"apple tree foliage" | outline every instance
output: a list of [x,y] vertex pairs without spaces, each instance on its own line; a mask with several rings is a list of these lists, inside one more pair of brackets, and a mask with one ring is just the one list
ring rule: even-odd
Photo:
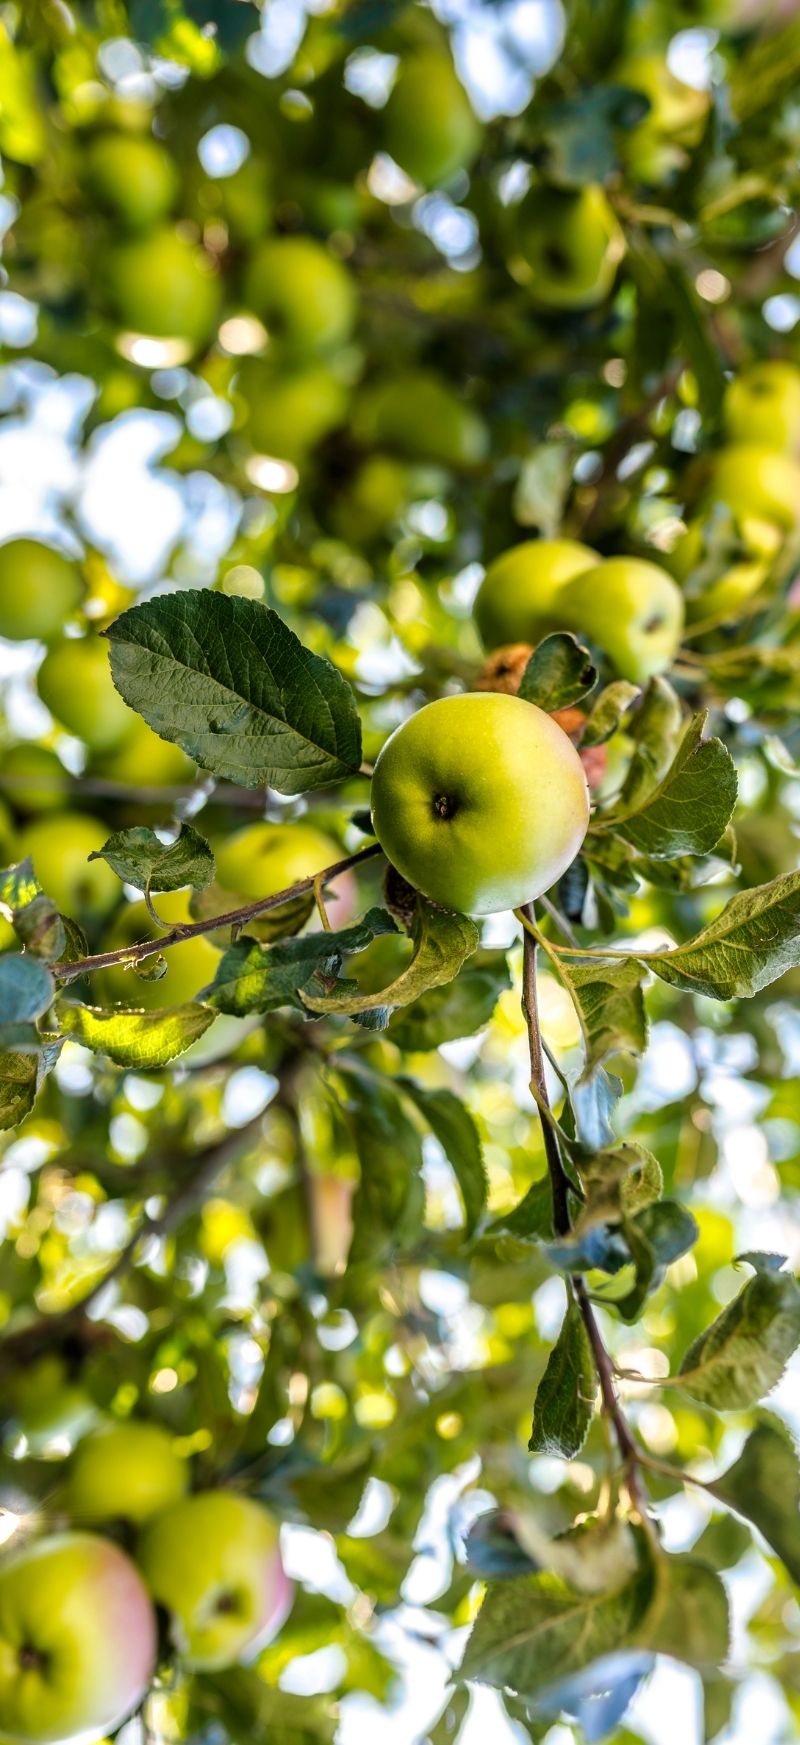
[[[0,8],[5,350],[0,465],[21,492],[13,451],[61,386],[76,394],[70,485],[29,497],[3,531],[57,542],[80,577],[77,604],[10,663],[3,736],[0,997],[2,1504],[47,1528],[58,1517],[62,1464],[89,1425],[133,1415],[166,1425],[192,1460],[194,1486],[235,1485],[337,1554],[339,1577],[302,1581],[282,1632],[251,1666],[163,1683],[144,1719],[171,1739],[314,1745],[335,1738],[341,1704],[365,1692],[377,1716],[395,1701],[397,1628],[430,1634],[450,1669],[429,1745],[458,1738],[474,1680],[492,1688],[520,1738],[639,1739],[636,1715],[660,1655],[695,1669],[708,1741],[724,1730],[754,1664],[777,1680],[789,1730],[799,1711],[800,1466],[796,1449],[800,1144],[795,996],[800,983],[798,493],[774,512],[751,502],[747,453],[731,501],[704,509],[706,482],[731,436],[730,386],[761,360],[796,358],[800,17],[777,1],[568,0],[550,7],[551,55],[532,71],[503,8],[345,0],[295,9],[208,0],[14,0]],[[619,676],[601,647],[556,629],[524,663],[521,694],[547,710],[575,709],[595,806],[581,857],[532,914],[477,922],[433,905],[390,873],[370,829],[369,772],[386,734],[421,703],[477,684],[485,660],[470,613],[483,565],[524,538],[563,535],[669,567],[688,531],[700,539],[682,570],[688,627],[671,669],[643,687]],[[150,475],[184,507],[165,548],[146,562],[85,489],[103,442],[149,423],[160,432]],[[252,891],[217,869],[233,833],[261,818],[331,839],[328,864]],[[56,825],[50,868],[66,859],[77,813],[94,825],[95,845],[66,905],[50,893],[37,827]],[[454,91],[453,59],[474,80],[484,31],[525,95]],[[191,997],[159,997],[171,957],[202,939],[208,954]],[[754,436],[771,466],[795,466],[800,414]],[[87,702],[74,637],[99,645],[114,680]],[[66,680],[32,708],[43,642],[62,651]],[[318,1649],[335,1647],[332,1676],[298,1685],[290,1669]],[[751,1632],[731,1653],[730,1599],[744,1588]],[[608,216],[602,263],[586,190]],[[129,460],[121,448],[113,490],[124,507]],[[155,145],[138,182],[130,146]],[[131,722],[102,727],[122,697]],[[755,586],[726,585],[757,560]]]

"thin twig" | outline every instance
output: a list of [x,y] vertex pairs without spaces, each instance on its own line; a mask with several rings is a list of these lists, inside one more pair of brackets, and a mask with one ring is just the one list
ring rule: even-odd
[[283,890],[221,915],[210,916],[192,923],[178,923],[156,939],[151,938],[120,948],[97,954],[72,962],[61,962],[52,966],[53,972],[62,982],[72,981],[82,975],[120,963],[132,964],[191,938],[231,926],[241,928],[250,921],[315,889],[315,885],[333,882],[339,876],[381,853],[380,844],[373,843],[316,874],[299,880]]
[[[538,1107],[552,1193],[554,1229],[559,1236],[569,1235],[571,1227],[569,1200],[570,1183],[564,1169],[557,1130],[550,1119],[536,987],[537,954],[539,939],[533,904],[517,911],[523,923],[523,1003],[528,1033],[531,1070],[531,1090]],[[625,1481],[630,1500],[646,1527],[649,1520],[646,1497],[640,1479],[641,1454],[616,1393],[613,1361],[604,1344],[583,1276],[575,1275],[570,1280],[570,1288],[584,1324],[598,1377],[604,1413],[612,1424],[625,1471]]]

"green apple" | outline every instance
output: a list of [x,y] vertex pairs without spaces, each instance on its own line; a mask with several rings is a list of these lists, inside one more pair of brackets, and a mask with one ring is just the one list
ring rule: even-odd
[[646,560],[620,556],[598,563],[595,567],[582,572],[564,586],[558,600],[558,614],[562,626],[595,642],[609,657],[621,676],[639,685],[670,667],[680,643],[684,622],[684,599],[674,580],[659,566]]
[[765,443],[739,442],[722,448],[713,456],[703,499],[704,504],[724,503],[735,517],[746,543],[757,548],[758,524],[767,524],[787,532],[795,529],[800,522],[800,462]]
[[182,340],[194,350],[212,338],[221,307],[221,285],[210,256],[176,228],[163,227],[119,243],[108,251],[103,267],[106,289],[113,314],[120,325],[134,333],[164,339]]
[[37,673],[37,687],[40,698],[60,725],[80,739],[93,751],[104,751],[119,744],[130,731],[135,718],[114,685],[111,673],[108,643],[93,632],[83,637],[66,639],[48,651]]
[[356,544],[373,540],[399,519],[409,502],[412,490],[410,470],[407,464],[390,456],[374,454],[365,459],[333,506],[333,516],[337,530],[348,541]]
[[657,52],[644,51],[629,55],[615,69],[615,81],[641,93],[648,99],[651,108],[635,127],[620,134],[620,147],[623,157],[635,174],[648,183],[660,184],[687,163],[687,149],[696,145],[701,138],[710,106],[709,92],[686,84],[671,71],[665,57]]
[[81,923],[94,923],[105,918],[121,899],[121,883],[104,860],[89,860],[89,856],[103,847],[108,835],[107,827],[93,818],[76,812],[65,811],[48,814],[29,823],[17,839],[18,859],[30,856],[38,879],[45,893],[53,899],[59,911]]
[[[262,820],[241,828],[216,847],[216,879],[223,892],[235,894],[234,906],[271,895],[323,870],[343,858],[341,845],[303,819],[290,823],[274,823]],[[336,883],[326,904],[332,927],[342,927],[352,918],[355,901],[355,889],[352,874],[344,874]],[[264,923],[266,937],[274,930],[274,918],[284,913],[277,909]],[[248,932],[261,933],[258,922],[248,924]]]
[[[146,980],[121,965],[113,965],[99,973],[98,980],[104,999],[135,1008],[153,1011],[177,1006],[192,1001],[214,978],[220,960],[219,953],[205,936],[199,935],[171,947],[165,954],[168,971],[158,980]],[[160,934],[143,901],[125,904],[116,919],[107,941],[108,949],[116,949],[150,938],[154,940],[154,950]],[[167,925],[191,921],[189,891],[156,894],[153,898],[155,910]]]
[[82,1526],[120,1520],[141,1524],[182,1499],[188,1487],[187,1463],[175,1451],[174,1438],[156,1422],[132,1421],[102,1426],[80,1442],[72,1457],[61,1499],[73,1525]]
[[480,149],[482,130],[449,56],[435,49],[420,49],[405,56],[382,114],[384,144],[387,151],[412,180],[427,188],[448,184],[459,171],[468,169]]
[[26,1455],[33,1459],[62,1459],[97,1423],[98,1409],[82,1386],[70,1379],[66,1363],[60,1355],[51,1353],[33,1361],[10,1377],[4,1388],[4,1405],[9,1424],[9,1440],[12,1446],[18,1437],[24,1437]]
[[589,804],[586,780],[579,756],[564,731],[536,706],[506,694],[482,692],[444,698],[426,705],[394,732],[379,753],[372,782],[372,815],[376,834],[391,864],[416,888],[433,901],[465,913],[481,915],[518,907],[550,888],[576,857],[588,828]]
[[366,389],[360,398],[354,420],[355,435],[365,444],[380,446],[406,457],[457,468],[478,465],[489,455],[489,434],[483,419],[447,382],[431,371],[411,370]]
[[568,312],[592,308],[605,300],[612,290],[619,264],[625,252],[624,233],[602,187],[591,184],[575,192],[534,184],[518,207],[515,250],[509,264],[514,277],[527,288],[534,302],[543,309]]
[[42,813],[62,808],[71,790],[71,777],[54,751],[33,742],[20,742],[2,753],[0,760],[0,786],[16,812],[24,813]]
[[509,644],[534,641],[558,619],[556,603],[564,585],[585,570],[595,567],[600,560],[597,553],[587,546],[570,539],[525,540],[503,553],[490,564],[475,600],[474,615],[484,646],[489,650]]
[[314,362],[292,369],[278,369],[271,360],[254,357],[245,359],[239,372],[238,385],[249,407],[248,433],[251,444],[257,452],[298,463],[303,462],[311,450],[345,420],[350,398],[349,388],[326,363]]
[[723,413],[727,434],[733,442],[757,443],[796,455],[800,449],[800,369],[786,360],[763,359],[744,370],[728,385],[724,398]]
[[279,236],[264,241],[255,251],[244,273],[244,293],[247,304],[262,321],[275,344],[296,355],[305,356],[332,351],[349,339],[356,318],[356,294],[353,278],[346,266],[320,242],[308,236]]
[[7,541],[0,546],[0,635],[11,640],[37,639],[49,643],[62,637],[65,621],[77,612],[83,600],[84,586],[76,563],[52,547],[32,539],[20,538]]
[[[691,622],[739,617],[752,600],[768,587],[771,568],[771,558],[780,545],[780,532],[769,524],[756,523],[757,547],[755,554],[741,535],[736,521],[723,506],[719,505],[706,516],[693,518],[669,558],[671,572],[684,586],[687,619]],[[764,545],[766,532],[772,534],[772,548]]]
[[139,1544],[138,1560],[154,1601],[170,1614],[172,1635],[184,1666],[205,1671],[220,1670],[255,1654],[277,1633],[291,1606],[292,1586],[282,1567],[277,1524],[267,1510],[246,1495],[217,1489],[190,1496],[155,1519],[145,1529]]
[[107,132],[96,135],[87,145],[83,169],[83,179],[89,193],[102,209],[107,211],[126,228],[132,230],[147,230],[167,217],[176,199],[178,188],[178,171],[167,149],[150,135]]
[[116,1544],[92,1534],[65,1532],[30,1543],[0,1566],[0,1737],[5,1745],[65,1745],[68,1741],[93,1740],[114,1729],[134,1710],[146,1693],[156,1663],[156,1626],[153,1610],[138,1571]]

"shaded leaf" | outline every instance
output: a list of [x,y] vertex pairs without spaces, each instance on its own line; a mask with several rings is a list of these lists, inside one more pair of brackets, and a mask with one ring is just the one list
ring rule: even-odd
[[581,1593],[557,1575],[547,1571],[489,1587],[469,1639],[460,1670],[462,1677],[531,1696],[569,1677],[629,1644],[645,1611],[651,1590],[651,1576],[647,1571],[627,1581],[614,1592]]
[[311,998],[301,997],[301,989],[310,992],[323,980],[335,979],[346,955],[361,952],[378,936],[398,931],[387,911],[375,907],[352,926],[335,933],[320,932],[266,946],[244,934],[224,952],[206,997],[208,1004],[225,1013],[240,1015],[256,1012],[265,1013],[289,1004],[304,1012],[311,1004]]
[[405,1008],[396,1010],[388,1025],[388,1037],[407,1051],[422,1052],[475,1033],[489,1023],[501,994],[512,985],[505,951],[497,950],[478,950],[464,965],[455,980],[430,989]]
[[582,748],[605,743],[618,729],[640,692],[639,687],[626,680],[619,679],[613,682],[603,689],[589,713],[581,741]]
[[33,1022],[45,1012],[53,1000],[54,986],[52,976],[40,961],[33,955],[7,952],[0,956],[0,1020],[5,1023]]
[[572,1459],[582,1448],[592,1420],[598,1385],[592,1350],[578,1305],[570,1295],[563,1324],[538,1387],[535,1401],[532,1432],[528,1446],[530,1451]]
[[62,959],[67,943],[67,933],[64,921],[50,898],[41,893],[14,914],[13,923],[15,931],[27,951],[45,962],[53,962]]
[[562,956],[558,962],[559,972],[572,997],[580,1023],[585,1047],[585,1072],[590,1073],[616,1053],[626,1052],[636,1055],[642,1054],[647,1042],[648,1024],[641,984],[643,971],[637,961],[626,962],[610,959],[603,961],[576,960],[572,962]]
[[417,1234],[424,1209],[424,1186],[422,1178],[422,1145],[416,1128],[409,1119],[398,1096],[387,1081],[350,1067],[339,1072],[360,1169],[360,1181],[353,1200],[353,1234],[349,1256],[351,1262],[373,1261],[382,1253],[400,1246]]
[[216,1014],[207,1004],[191,1003],[157,1012],[120,1008],[106,1010],[64,1002],[59,1007],[59,1020],[66,1033],[94,1053],[105,1055],[117,1065],[134,1070],[156,1069],[185,1052],[209,1027]]
[[710,852],[721,838],[731,818],[737,799],[737,777],[734,763],[725,745],[718,738],[701,739],[707,716],[700,714],[689,723],[669,769],[641,810],[612,818],[608,824],[639,850],[655,858],[669,858],[681,854],[700,855]]
[[800,965],[800,872],[794,872],[734,896],[717,917],[692,940],[666,953],[642,954],[641,959],[661,979],[674,986],[721,1000],[751,997],[787,971]]
[[0,1053],[0,1131],[10,1130],[20,1123],[33,1107],[38,1089],[38,1071],[36,1055],[31,1052],[12,1052]]
[[702,1403],[723,1410],[747,1409],[767,1394],[779,1381],[789,1359],[800,1342],[800,1290],[793,1275],[760,1270],[714,1322],[691,1344],[679,1368],[680,1387]]
[[350,986],[323,996],[303,992],[303,1002],[312,1011],[322,1014],[356,1015],[365,1012],[408,1005],[429,989],[453,980],[464,962],[476,949],[480,936],[479,928],[470,918],[439,908],[420,897],[417,906],[412,934],[415,947],[414,956],[393,983],[378,992],[362,993]]
[[489,1226],[487,1233],[491,1237],[510,1236],[521,1241],[548,1239],[553,1236],[553,1217],[552,1192],[549,1178],[545,1176],[534,1182],[518,1205],[509,1212],[502,1214]]
[[456,1176],[464,1206],[466,1235],[472,1235],[485,1207],[488,1191],[488,1182],[479,1132],[471,1113],[454,1094],[446,1089],[427,1090],[404,1078],[402,1083],[442,1148]]
[[214,857],[208,843],[191,825],[183,823],[176,839],[170,844],[163,843],[153,830],[142,826],[135,826],[112,835],[101,848],[88,856],[89,860],[101,859],[106,861],[120,879],[145,892],[171,892],[190,886],[195,889],[204,889],[214,877]]
[[555,537],[560,530],[564,507],[571,486],[574,457],[571,445],[551,440],[537,445],[526,457],[522,464],[513,497],[513,515],[519,525],[539,529],[546,538]]
[[597,672],[589,652],[569,632],[556,632],[547,636],[539,643],[527,663],[518,691],[520,698],[536,705],[548,713],[573,704],[588,694],[596,684]]
[[291,795],[326,785],[359,770],[361,759],[360,723],[351,687],[328,660],[309,651],[271,608],[251,599],[204,590],[187,590],[146,601],[124,612],[105,632],[111,643],[111,673],[122,696],[161,737],[175,742],[204,769],[251,787],[270,786]]
[[793,1580],[800,1586],[800,1462],[797,1449],[787,1428],[779,1420],[765,1419],[749,1435],[738,1458],[731,1467],[708,1487],[718,1499],[754,1525],[784,1564]]

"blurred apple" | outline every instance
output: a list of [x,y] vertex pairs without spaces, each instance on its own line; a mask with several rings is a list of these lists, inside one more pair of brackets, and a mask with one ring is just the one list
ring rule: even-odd
[[209,255],[177,229],[163,227],[114,245],[108,252],[101,267],[112,310],[120,325],[136,334],[184,341],[192,350],[197,349],[212,337],[220,313],[221,285]]
[[465,91],[458,78],[449,56],[438,50],[425,48],[408,54],[402,59],[396,79],[383,112],[383,141],[388,152],[412,180],[428,189],[448,183],[460,171],[468,169],[480,149],[482,130]]
[[245,360],[239,373],[239,387],[248,404],[248,433],[251,444],[258,453],[300,463],[319,442],[344,422],[350,398],[349,389],[329,366],[323,362],[311,363],[292,369],[279,369],[271,360],[253,357]]
[[98,1536],[75,1532],[45,1537],[10,1555],[0,1567],[0,1724],[4,1745],[66,1745],[70,1741],[89,1741],[113,1730],[135,1709],[147,1690],[156,1662],[156,1625],[152,1607],[137,1569],[114,1543]]
[[598,554],[587,546],[570,539],[525,540],[498,556],[488,567],[474,604],[474,616],[485,647],[491,649],[515,643],[532,643],[558,619],[556,604],[564,584],[585,570],[595,567],[599,561]]
[[108,643],[92,632],[83,637],[66,639],[47,652],[37,674],[37,688],[41,699],[57,721],[94,751],[105,751],[120,743],[129,732],[135,718],[115,687],[111,674]]
[[331,351],[349,338],[356,317],[356,295],[354,281],[346,266],[321,243],[308,236],[279,236],[264,241],[253,255],[244,273],[244,293],[248,306],[261,318],[273,342],[285,351],[302,357]]
[[53,548],[34,539],[17,538],[0,545],[0,635],[11,640],[37,639],[49,643],[62,637],[65,621],[77,612],[83,600],[84,588],[80,572],[75,562]]
[[751,549],[757,549],[760,523],[790,532],[800,524],[800,462],[765,443],[737,442],[722,448],[712,457],[702,498],[704,504],[719,502],[727,505],[736,519],[743,536]]
[[28,824],[17,839],[18,858],[31,857],[36,875],[45,893],[53,899],[59,911],[82,924],[92,924],[104,919],[121,899],[122,888],[119,880],[104,860],[89,860],[88,856],[102,848],[108,836],[108,827],[93,818],[73,811],[49,813]]
[[88,141],[83,166],[83,180],[90,196],[126,228],[132,230],[147,230],[164,219],[173,207],[178,191],[178,171],[172,155],[151,135],[104,131]]
[[621,557],[605,560],[566,583],[558,599],[558,614],[564,627],[589,638],[610,657],[620,675],[639,685],[670,667],[680,644],[684,621],[684,599],[672,578],[658,564],[634,558]]
[[70,792],[72,779],[55,752],[34,742],[19,742],[0,755],[0,785],[15,811],[23,814],[48,812],[62,807]]
[[710,106],[709,92],[687,84],[672,72],[665,57],[657,52],[644,51],[627,56],[614,70],[615,81],[642,93],[649,101],[650,107],[643,119],[631,130],[620,133],[620,147],[623,158],[634,173],[644,181],[659,185],[687,163],[687,149],[696,145],[701,138]]
[[408,458],[424,460],[455,468],[475,466],[487,458],[489,443],[488,430],[481,416],[444,380],[431,371],[411,370],[365,389],[357,404],[354,417],[354,431],[361,442],[384,447]]
[[160,1424],[131,1420],[123,1423],[105,1425],[81,1440],[71,1459],[61,1500],[74,1525],[98,1524],[116,1520],[124,1520],[140,1524],[181,1500],[188,1486],[188,1465],[175,1451],[174,1438]]
[[[192,1001],[213,979],[219,963],[219,953],[204,935],[200,935],[170,947],[166,954],[167,972],[159,979],[144,979],[132,970],[121,965],[110,966],[98,974],[97,983],[105,999],[144,1010],[160,1010]],[[107,940],[108,949],[117,949],[150,938],[156,950],[159,932],[143,900],[125,905],[116,918]],[[191,921],[189,890],[158,894],[152,898],[156,911],[167,925]]]
[[266,1509],[245,1495],[221,1489],[191,1496],[165,1512],[146,1527],[139,1543],[138,1559],[154,1601],[169,1613],[172,1636],[184,1666],[212,1672],[253,1656],[277,1633],[291,1606],[292,1587],[282,1568],[277,1525]]
[[743,370],[729,383],[725,395],[723,413],[727,434],[733,442],[756,443],[797,455],[800,450],[800,370],[793,364],[783,360],[764,359]]
[[144,720],[128,711],[129,726],[126,735],[109,750],[96,752],[90,760],[89,774],[132,787],[191,786],[196,778],[196,766],[181,748],[159,737]]
[[514,277],[528,289],[533,300],[544,309],[568,312],[592,308],[607,298],[613,287],[619,264],[625,252],[624,233],[602,187],[590,185],[575,192],[534,184],[518,207],[515,250],[510,264]]
[[[217,882],[224,893],[234,893],[242,904],[279,892],[341,860],[345,854],[338,843],[303,819],[290,823],[273,823],[262,820],[237,830],[215,848]],[[356,897],[355,880],[350,872],[339,877],[326,902],[327,912],[333,928],[345,926],[353,915]],[[267,938],[287,911],[278,909],[266,915],[263,922],[248,923],[247,931]]]
[[4,1387],[4,1404],[11,1437],[24,1436],[28,1455],[34,1459],[63,1458],[77,1442],[96,1425],[99,1410],[79,1382],[71,1380],[64,1359],[52,1352],[32,1362],[9,1378]]

